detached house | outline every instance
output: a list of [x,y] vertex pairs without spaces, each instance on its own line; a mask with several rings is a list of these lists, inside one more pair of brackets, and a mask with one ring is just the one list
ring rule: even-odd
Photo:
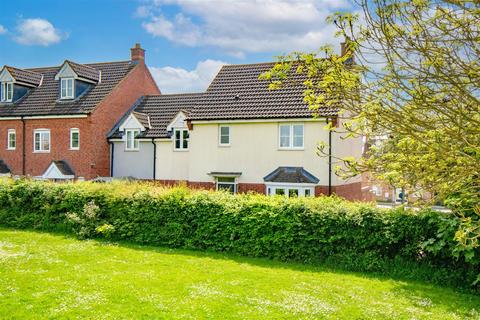
[[332,153],[336,156],[359,156],[362,151],[362,140],[342,140],[337,134],[329,133],[324,127],[328,121],[336,121],[340,126],[342,121],[337,121],[337,110],[319,108],[317,117],[313,117],[308,105],[303,101],[302,75],[296,75],[297,80],[279,90],[272,91],[268,89],[268,83],[259,79],[259,75],[273,67],[274,63],[253,64],[224,66],[204,93],[148,96],[140,98],[112,129],[108,138],[112,146],[112,176],[117,177],[131,176],[144,179],[154,179],[166,184],[185,183],[191,186],[215,189],[227,189],[233,192],[254,191],[270,195],[283,195],[291,197],[336,193],[349,199],[363,199],[368,197],[368,192],[363,192],[360,180],[343,181],[335,175],[329,159],[320,157],[315,153],[319,141],[331,141]]
[[84,64],[66,60],[61,66],[27,69],[5,66],[0,71],[0,174],[21,175],[50,179],[89,179],[110,174],[110,154],[107,133],[140,96],[161,94],[145,64],[144,50],[137,44],[131,51],[131,59],[127,61]]

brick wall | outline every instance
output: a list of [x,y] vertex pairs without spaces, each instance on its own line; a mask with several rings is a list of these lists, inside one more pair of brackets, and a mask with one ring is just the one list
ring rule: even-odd
[[369,201],[373,201],[374,199],[373,195],[366,188],[363,192],[362,186],[362,182],[358,182],[354,183],[336,186],[333,187],[333,191],[335,194],[348,200]]
[[148,95],[161,94],[147,67],[143,63],[139,63],[102,102],[95,109],[91,117],[93,134],[91,136],[93,148],[90,151],[92,155],[92,160],[94,165],[88,177],[89,179],[98,176],[110,176],[110,148],[106,138],[107,134],[117,122],[141,96]]
[[[147,67],[142,63],[137,65],[103,101],[97,106],[93,113],[86,118],[52,119],[25,119],[25,151],[26,155],[25,160],[26,175],[33,176],[39,176],[43,174],[53,160],[66,160],[75,172],[77,177],[82,177],[89,179],[99,176],[110,176],[110,151],[106,136],[114,125],[133,104],[139,98],[144,95],[160,93]],[[13,174],[22,175],[22,154],[23,150],[22,137],[22,120],[1,120],[0,125],[0,157],[10,168]],[[34,129],[50,129],[51,144],[49,153],[33,153]],[[70,128],[78,128],[80,132],[80,150],[70,150]],[[15,151],[7,150],[7,135],[8,129],[16,129],[17,146]]]
[[255,192],[261,194],[265,194],[265,184],[261,183],[239,183],[237,186],[239,194],[240,193]]
[[[22,170],[22,125],[21,121],[15,120],[9,120],[7,121],[0,121],[0,157],[9,167],[13,174],[21,174]],[[9,129],[16,129],[16,150],[7,150],[7,133]]]

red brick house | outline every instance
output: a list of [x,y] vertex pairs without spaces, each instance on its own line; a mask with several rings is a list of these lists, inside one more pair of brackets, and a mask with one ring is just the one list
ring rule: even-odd
[[92,178],[110,175],[110,147],[106,137],[111,128],[140,97],[146,95],[161,94],[145,63],[145,51],[137,44],[131,51],[131,59],[127,61],[83,64],[66,61],[60,66],[29,69],[22,69],[6,66],[0,71],[0,159],[2,174],[21,175],[53,179]]

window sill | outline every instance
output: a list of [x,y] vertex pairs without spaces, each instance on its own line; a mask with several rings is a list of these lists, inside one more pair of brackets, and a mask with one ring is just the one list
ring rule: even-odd
[[190,150],[188,149],[175,149],[172,151],[177,152],[187,152]]
[[139,149],[124,149],[125,152],[139,152]]
[[79,148],[69,148],[70,151],[78,151],[81,149]]
[[5,150],[10,151],[14,151],[17,149],[15,148],[8,148]]
[[279,146],[278,150],[281,151],[303,151],[306,149],[302,147],[303,148],[280,148]]
[[50,153],[50,151],[33,151],[33,153],[41,154]]
[[218,147],[223,148],[228,148],[232,146],[229,144],[219,144]]

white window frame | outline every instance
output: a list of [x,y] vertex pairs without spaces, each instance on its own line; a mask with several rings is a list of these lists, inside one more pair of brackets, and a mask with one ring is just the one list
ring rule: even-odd
[[298,196],[299,197],[314,197],[315,195],[315,187],[311,185],[292,184],[276,183],[271,183],[266,185],[266,194],[269,196],[277,196],[276,191],[279,190],[283,190],[284,196],[288,198],[289,196],[290,190],[297,190]]
[[[8,129],[7,134],[7,150],[16,150],[16,130],[14,129]],[[11,141],[11,136],[13,136],[13,146],[11,145],[12,139]]]
[[14,89],[14,85],[13,82],[2,82],[1,85],[2,85],[1,92],[1,101],[4,102],[12,102],[13,100]]
[[[61,78],[60,80],[61,84],[60,91],[60,98],[63,99],[73,99],[75,95],[75,87],[74,78]],[[71,92],[69,92],[68,83],[70,83],[71,81],[72,89],[71,87]],[[64,92],[64,87],[65,89],[65,95]]]
[[[219,146],[224,147],[229,147],[231,144],[231,126],[227,125],[221,125],[220,124],[218,133],[219,141],[218,139]],[[224,128],[228,128],[228,143],[222,143],[222,129]]]
[[[51,147],[51,134],[49,129],[35,129],[33,133],[34,135],[34,144],[33,142],[34,153],[50,153]],[[46,134],[48,134],[48,149],[43,149],[42,140],[42,136]],[[37,143],[36,137],[38,133],[39,135],[39,149],[37,149]]]
[[[236,194],[238,191],[238,184],[237,179],[236,177],[228,176],[216,176],[215,179],[215,186],[217,191],[219,191],[219,184],[228,185],[233,185],[234,189],[232,194]],[[219,178],[227,178],[232,179],[233,177],[233,182],[218,182]]]
[[[139,129],[125,129],[125,151],[139,151],[140,142],[139,141],[139,140],[135,138],[137,137],[141,130]],[[129,137],[131,137],[130,140],[129,142]]]
[[[305,127],[303,123],[280,123],[278,127],[278,148],[281,150],[304,150],[305,138]],[[294,129],[297,125],[302,127],[302,145],[300,146],[294,146]],[[288,127],[289,129],[289,137],[288,135],[289,142],[288,146],[283,146],[281,145],[282,135],[281,136],[282,127]]]
[[[173,143],[174,151],[187,151],[189,150],[190,140],[190,133],[188,129],[189,128],[174,128],[173,131]],[[176,132],[180,132],[180,146],[181,147],[177,148],[176,143]],[[185,140],[184,136],[184,132],[187,132],[188,136]],[[188,142],[187,143],[187,147],[185,149],[184,145],[184,141]]]
[[[70,131],[70,150],[79,150],[80,148],[80,130],[77,128],[71,128]],[[73,134],[76,134],[74,133],[78,134],[78,146],[74,147],[73,144]]]

